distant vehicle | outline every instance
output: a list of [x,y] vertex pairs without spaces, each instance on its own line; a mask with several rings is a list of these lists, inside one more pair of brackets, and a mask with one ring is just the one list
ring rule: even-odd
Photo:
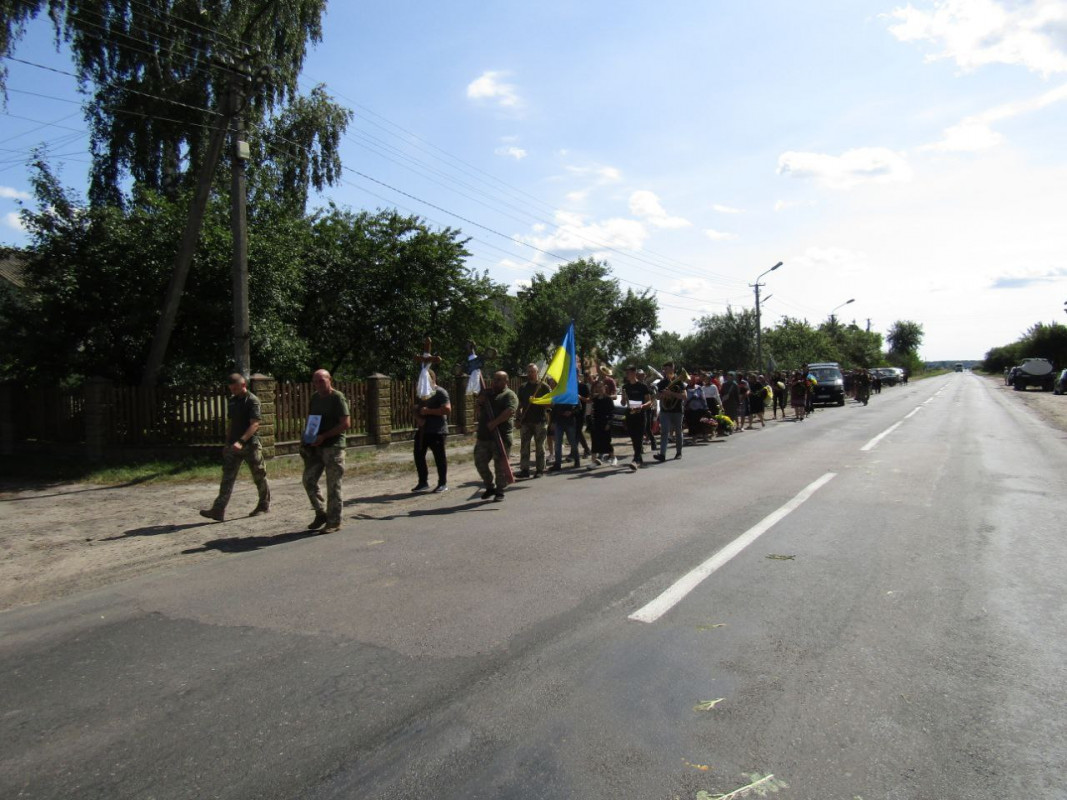
[[896,368],[888,367],[879,367],[870,369],[871,375],[877,375],[881,381],[883,386],[894,386],[901,382],[901,376]]
[[1057,395],[1062,395],[1067,393],[1067,369],[1063,369],[1059,374],[1054,383],[1053,393]]
[[1052,391],[1054,387],[1055,375],[1052,363],[1046,358],[1027,358],[1015,369],[1012,384],[1016,391],[1023,391],[1030,386],[1037,385],[1044,391]]
[[808,368],[809,374],[813,375],[817,382],[812,399],[813,404],[835,404],[843,407],[845,403],[843,375],[837,362],[809,363]]
[[963,372],[964,368],[962,363],[956,363],[954,367],[955,372]]

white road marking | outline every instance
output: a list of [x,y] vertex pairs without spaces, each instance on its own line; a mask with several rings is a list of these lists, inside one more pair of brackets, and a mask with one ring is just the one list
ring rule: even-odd
[[891,426],[881,433],[876,436],[868,442],[861,448],[861,452],[871,451],[882,439],[891,433],[902,424],[903,420],[901,420]]
[[835,477],[837,473],[826,473],[801,491],[796,496],[717,552],[707,560],[681,578],[655,599],[628,617],[628,619],[648,623],[655,622],[684,598],[708,577],[731,560],[759,537],[806,501],[819,489]]
[[904,417],[904,420],[908,419],[917,413],[921,410],[922,410],[922,406],[916,408],[911,412]]

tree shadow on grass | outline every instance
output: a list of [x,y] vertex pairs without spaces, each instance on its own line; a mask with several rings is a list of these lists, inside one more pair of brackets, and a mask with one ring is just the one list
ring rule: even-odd
[[141,536],[152,536],[177,532],[190,529],[202,527],[207,525],[218,524],[212,521],[206,521],[177,525],[158,525],[132,529],[125,531],[121,534],[96,540],[103,542],[110,541],[114,541],[126,538]]
[[238,553],[249,552],[321,535],[321,530],[305,530],[297,531],[270,536],[232,537],[212,540],[205,542],[199,547],[182,550],[181,554],[196,554],[215,550],[225,553]]

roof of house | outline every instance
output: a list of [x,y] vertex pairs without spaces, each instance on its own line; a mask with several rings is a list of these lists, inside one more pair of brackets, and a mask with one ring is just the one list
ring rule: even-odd
[[5,253],[0,253],[0,279],[6,281],[19,288],[25,288],[24,273],[24,266],[26,262],[26,257],[17,251],[10,251]]

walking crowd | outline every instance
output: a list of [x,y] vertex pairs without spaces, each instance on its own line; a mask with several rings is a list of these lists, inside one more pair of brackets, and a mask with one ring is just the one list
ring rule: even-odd
[[[672,447],[674,460],[682,459],[687,429],[691,442],[704,442],[766,427],[767,416],[801,422],[814,411],[817,380],[806,365],[800,370],[762,373],[709,370],[676,371],[674,362],[667,362],[658,370],[626,365],[621,387],[608,366],[599,364],[579,375],[576,404],[541,405],[533,401],[553,390],[554,380],[542,379],[538,365],[528,364],[524,382],[513,392],[507,372],[497,371],[476,398],[475,467],[485,486],[481,499],[503,501],[506,487],[518,479],[539,479],[547,473],[580,467],[584,457],[592,466],[619,465],[613,439],[616,431],[629,437],[633,452],[627,468],[634,472],[644,467],[645,446],[654,461],[665,462]],[[302,482],[315,516],[307,528],[333,532],[341,528],[343,475],[345,470],[345,435],[351,421],[347,399],[333,387],[329,371],[317,370],[312,377],[313,391],[300,451],[304,465]],[[199,511],[203,517],[222,522],[241,464],[247,462],[258,492],[258,502],[250,516],[268,513],[271,496],[258,431],[261,422],[260,403],[240,373],[229,376],[229,435],[223,451],[223,472],[218,495],[210,508]],[[430,394],[413,404],[416,422],[414,457],[418,481],[412,492],[448,492],[446,440],[451,404],[447,391],[436,384],[436,374],[429,369]],[[882,384],[877,374],[861,369],[843,374],[844,395],[866,405],[872,391],[879,394]],[[510,459],[516,427],[519,439],[519,472],[512,473]],[[430,488],[427,452],[434,455],[437,484]],[[325,498],[319,484],[324,473],[327,481]]]

